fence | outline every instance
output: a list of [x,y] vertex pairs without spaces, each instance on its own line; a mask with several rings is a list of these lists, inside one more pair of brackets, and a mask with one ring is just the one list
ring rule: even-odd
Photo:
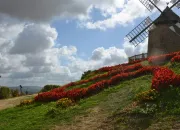
[[129,58],[129,62],[136,61],[136,60],[140,60],[144,59],[148,57],[148,54],[147,53],[144,53],[130,57]]

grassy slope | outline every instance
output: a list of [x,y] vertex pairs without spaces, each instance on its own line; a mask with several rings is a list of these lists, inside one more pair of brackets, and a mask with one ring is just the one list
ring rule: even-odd
[[[118,85],[112,88],[106,90],[98,94],[87,99],[81,100],[77,105],[66,110],[61,110],[56,108],[54,102],[45,104],[35,104],[28,106],[11,108],[6,110],[0,111],[0,129],[6,130],[21,129],[27,130],[38,129],[49,129],[55,126],[53,125],[69,124],[72,122],[74,117],[81,115],[88,115],[89,109],[96,107],[102,108],[108,118],[109,119],[114,119],[113,122],[109,120],[109,124],[118,129],[126,129],[127,126],[139,129],[143,129],[148,127],[151,129],[155,129],[158,125],[161,127],[165,127],[171,124],[172,120],[177,118],[177,116],[168,116],[163,120],[164,116],[159,116],[144,118],[143,115],[130,116],[121,115],[119,112],[125,107],[132,103],[134,98],[137,93],[150,89],[152,76],[148,75],[146,76],[140,77],[129,81],[125,81]],[[180,65],[175,65],[177,66],[171,67],[176,73],[180,73],[180,68],[179,70]],[[122,120],[128,120],[133,119],[127,122],[130,124],[123,123],[122,125]],[[155,123],[157,122],[162,122],[159,124]],[[120,118],[124,116],[124,119]],[[140,125],[144,123],[146,125]],[[163,121],[166,122],[167,123],[163,123]],[[139,125],[139,128],[136,126]]]

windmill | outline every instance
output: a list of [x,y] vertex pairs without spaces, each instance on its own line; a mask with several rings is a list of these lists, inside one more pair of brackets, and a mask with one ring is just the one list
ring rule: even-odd
[[159,0],[138,0],[151,12],[155,9],[156,9],[161,13],[159,17],[153,21],[152,21],[150,17],[148,17],[144,20],[130,32],[125,36],[129,39],[129,42],[133,44],[136,47],[141,43],[148,37],[149,37],[148,42],[148,56],[150,56],[160,54],[171,53],[169,52],[179,51],[180,49],[180,18],[177,14],[172,11],[172,8],[177,7],[179,10],[180,6],[180,0],[171,0],[170,2],[172,6],[171,7],[167,6],[163,11],[159,8],[157,4],[161,1]]

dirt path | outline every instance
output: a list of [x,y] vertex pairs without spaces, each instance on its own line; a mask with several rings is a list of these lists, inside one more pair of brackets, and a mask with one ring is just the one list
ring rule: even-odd
[[112,130],[113,128],[109,125],[108,124],[106,121],[107,121],[108,116],[101,108],[97,107],[93,108],[88,110],[89,114],[81,116],[79,116],[75,117],[74,121],[70,124],[68,125],[54,126],[56,127],[51,130]]
[[34,96],[36,95],[27,95],[29,96],[24,96],[13,98],[2,100],[0,100],[0,110],[2,110],[8,108],[13,107],[20,104],[20,101],[25,99],[29,99],[33,97]]

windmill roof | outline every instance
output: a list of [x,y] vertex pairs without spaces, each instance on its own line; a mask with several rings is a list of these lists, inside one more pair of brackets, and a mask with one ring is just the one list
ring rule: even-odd
[[173,24],[178,22],[179,20],[180,22],[180,17],[175,13],[168,7],[161,13],[161,14],[154,22],[155,25],[160,24]]

